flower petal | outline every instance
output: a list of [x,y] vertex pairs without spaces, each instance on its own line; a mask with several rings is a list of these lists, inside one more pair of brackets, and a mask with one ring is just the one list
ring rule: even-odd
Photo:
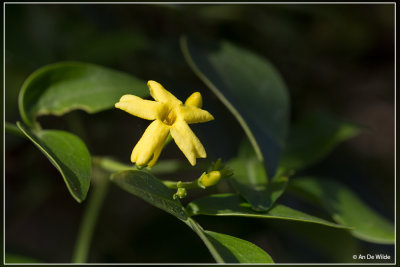
[[150,93],[153,98],[157,101],[174,105],[178,105],[183,103],[179,100],[172,94],[163,87],[160,83],[150,80],[147,84],[150,89]]
[[154,166],[158,159],[161,153],[164,146],[165,142],[164,143],[160,143],[158,147],[155,150],[153,154],[153,156],[151,160],[147,163],[148,167],[150,167]]
[[158,120],[154,120],[148,127],[134,148],[131,155],[131,162],[136,162],[137,165],[142,166],[146,164],[159,147],[163,145],[167,136],[169,132],[169,127]]
[[178,113],[183,119],[185,121],[189,124],[193,123],[197,123],[210,121],[214,119],[214,118],[208,111],[198,108],[194,106],[186,105],[184,105],[179,107],[179,111]]
[[186,105],[194,106],[200,108],[202,107],[202,97],[200,92],[194,92],[186,99],[185,104]]
[[159,119],[164,116],[167,111],[167,107],[162,103],[154,101],[146,100],[143,99],[134,95],[125,95],[121,97],[119,102],[115,104],[115,107],[125,111],[133,115],[144,119],[151,120]]
[[181,120],[177,120],[171,127],[170,132],[177,145],[184,154],[191,164],[192,166],[196,165],[196,158],[206,158],[206,152],[203,146],[199,140],[196,136],[192,131],[185,121]]

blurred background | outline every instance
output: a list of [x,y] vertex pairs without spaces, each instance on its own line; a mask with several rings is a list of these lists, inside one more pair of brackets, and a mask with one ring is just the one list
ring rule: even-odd
[[[196,89],[204,95],[204,107],[218,118],[214,124],[193,126],[212,160],[222,156],[225,161],[235,155],[244,134],[234,118],[188,67],[179,48],[179,37],[184,34],[210,40],[226,39],[269,59],[281,73],[290,93],[292,122],[315,111],[329,111],[345,119],[365,126],[369,129],[357,137],[343,143],[325,160],[303,172],[307,174],[332,178],[345,184],[355,192],[373,209],[393,222],[394,214],[394,4],[323,5],[275,4],[251,5],[185,5],[111,4],[107,5],[5,4],[5,120],[13,123],[20,120],[17,102],[20,87],[29,74],[44,65],[61,61],[80,61],[94,63],[126,72],[146,81],[151,79],[159,82],[181,99],[185,99]],[[75,239],[85,203],[79,205],[69,194],[60,175],[45,157],[28,140],[5,134],[5,243],[7,252],[31,257],[44,262],[70,262]],[[89,258],[89,262],[214,262],[207,250],[195,233],[173,217],[112,185],[109,191],[97,225]],[[376,245],[354,239],[345,232],[311,224],[240,218],[198,217],[199,222],[207,229],[228,234],[253,242],[268,252],[276,262],[349,262],[353,253],[387,253],[393,257],[393,246]],[[51,116],[39,118],[43,128],[68,130],[77,134],[84,140],[92,155],[110,155],[128,164],[131,150],[149,123],[115,109],[91,115],[76,110],[60,118]],[[184,158],[175,146],[168,146],[162,158]],[[220,144],[213,138],[213,128],[216,135],[220,128],[229,133]]]

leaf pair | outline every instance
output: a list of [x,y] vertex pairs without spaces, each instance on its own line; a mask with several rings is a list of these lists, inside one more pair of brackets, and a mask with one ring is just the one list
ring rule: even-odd
[[50,114],[59,116],[75,109],[81,109],[93,113],[112,108],[122,94],[133,93],[139,96],[147,96],[148,91],[145,87],[145,83],[127,74],[95,65],[75,62],[66,62],[51,65],[41,68],[28,77],[22,86],[19,97],[19,108],[22,119],[27,126],[18,123],[19,128],[27,138],[33,142],[60,172],[71,194],[78,202],[82,202],[86,196],[90,185],[91,161],[89,152],[85,144],[75,135],[61,130],[41,130],[36,119],[40,116]]

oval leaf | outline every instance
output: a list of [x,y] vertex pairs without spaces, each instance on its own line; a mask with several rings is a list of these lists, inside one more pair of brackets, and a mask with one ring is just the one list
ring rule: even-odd
[[360,133],[361,127],[352,123],[346,122],[328,113],[314,113],[309,116],[299,121],[292,126],[288,140],[288,143],[283,153],[282,159],[280,167],[285,170],[297,170],[302,169],[310,165],[315,163],[323,158],[331,152],[339,143],[355,136]]
[[205,231],[206,235],[213,244],[226,263],[274,263],[271,257],[263,250],[259,247],[252,243],[245,240],[224,234],[214,232],[210,231]]
[[227,235],[209,231],[205,231],[193,218],[189,218],[185,223],[190,227],[191,227],[193,231],[197,233],[207,247],[217,263],[273,263],[273,261],[269,255],[264,251],[260,248],[253,244],[247,241],[234,237]]
[[191,215],[233,216],[271,219],[279,219],[312,223],[314,223],[337,228],[350,228],[345,226],[333,223],[317,217],[309,215],[303,212],[295,210],[284,205],[276,204],[267,212],[257,212],[252,209],[249,203],[243,201],[238,195],[230,194],[217,194],[198,199],[188,204],[186,208],[187,212]]
[[358,198],[354,193],[344,186],[332,180],[320,179],[307,177],[293,179],[290,184],[291,191],[315,203],[320,203],[331,215],[336,222],[354,228],[351,232],[355,237],[369,242],[385,244],[394,244],[394,228],[393,224],[373,211]]
[[28,139],[30,139],[60,172],[65,182],[70,193],[78,202],[82,202],[86,197],[90,185],[91,165],[91,158],[88,149],[81,139],[75,135],[64,131],[56,130],[42,130],[35,133],[20,123],[18,121],[17,126],[23,132]]
[[174,190],[172,190],[167,187],[160,181],[148,172],[137,170],[127,170],[116,173],[111,176],[111,180],[113,181],[123,189],[132,194],[161,209],[177,217],[182,220],[186,220],[187,218],[186,214],[183,207],[179,201],[173,199]]
[[74,109],[82,109],[89,113],[93,113],[112,108],[122,95],[127,94],[134,94],[141,97],[148,96],[148,90],[145,82],[138,79],[125,73],[117,71],[91,64],[76,62],[63,62],[46,66],[36,71],[27,78],[21,89],[19,97],[19,108],[22,119],[29,126],[34,126],[36,117],[43,115],[62,115]]
[[237,119],[249,138],[257,154],[258,160],[265,161],[269,177],[274,176],[280,156],[281,150],[284,145],[287,132],[289,115],[289,99],[286,87],[277,70],[265,59],[242,48],[236,46],[226,41],[211,45],[198,43],[182,38],[181,44],[182,50],[187,62],[196,74],[219,98]]

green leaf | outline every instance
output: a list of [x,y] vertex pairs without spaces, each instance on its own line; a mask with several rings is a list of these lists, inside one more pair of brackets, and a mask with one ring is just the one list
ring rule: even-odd
[[125,73],[117,71],[91,64],[76,62],[62,62],[43,67],[36,71],[27,78],[21,89],[19,97],[19,108],[22,119],[29,126],[34,126],[36,118],[41,115],[62,115],[74,109],[82,109],[89,113],[93,113],[112,108],[122,95],[127,94],[134,94],[141,97],[148,96],[149,92],[144,81],[138,79]]
[[217,263],[273,263],[271,257],[264,251],[260,248],[253,244],[247,241],[234,237],[227,235],[209,231],[205,231],[196,221],[191,218],[187,219],[186,224],[194,230],[199,236],[207,247]]
[[257,158],[251,146],[247,143],[243,143],[239,152],[239,156],[228,163],[229,167],[233,169],[234,175],[229,180],[234,189],[242,195],[252,206],[256,210],[268,210],[283,193],[284,192],[288,181],[288,177],[280,176],[276,177],[268,182],[267,176],[265,172],[264,166]]
[[269,211],[257,212],[252,209],[249,203],[243,201],[238,195],[232,194],[217,194],[201,198],[189,203],[186,208],[187,212],[190,216],[197,215],[226,216],[233,216],[246,217],[270,219],[276,219],[297,221],[320,224],[323,225],[338,228],[348,228],[348,227],[330,222],[320,218],[301,212],[280,204],[275,204]]
[[214,245],[224,260],[224,262],[231,263],[274,263],[271,257],[263,250],[257,246],[252,243],[245,240],[224,234],[214,232],[210,231],[205,231],[205,233],[210,240]]
[[148,172],[137,170],[128,170],[115,173],[111,176],[111,180],[128,192],[165,211],[175,216],[181,220],[185,221],[187,217],[183,207],[179,201],[173,199],[174,190],[168,188],[160,181]]
[[297,170],[302,169],[322,159],[332,151],[339,143],[355,136],[361,131],[361,127],[352,123],[346,122],[328,113],[313,113],[313,114],[299,121],[292,126],[287,145],[282,157],[280,167],[286,170],[296,169]]
[[34,132],[17,121],[18,128],[24,133],[26,137],[30,139],[60,172],[64,180],[71,195],[80,203],[85,199],[90,185],[91,169],[91,158],[88,149],[81,139],[75,135],[64,131],[56,130],[43,130]]
[[269,176],[273,177],[277,167],[282,149],[285,143],[287,133],[289,116],[289,99],[286,87],[278,72],[269,61],[247,50],[238,47],[227,41],[222,41],[216,44],[199,44],[182,37],[181,44],[182,50],[188,64],[200,79],[208,86],[233,114],[243,128],[255,150],[259,160],[265,162]]
[[354,228],[351,232],[355,237],[369,242],[385,244],[394,244],[394,228],[393,224],[373,211],[358,198],[354,193],[344,186],[332,180],[320,179],[308,177],[294,179],[289,183],[291,191],[311,202],[321,204],[331,215],[334,220],[339,223]]

